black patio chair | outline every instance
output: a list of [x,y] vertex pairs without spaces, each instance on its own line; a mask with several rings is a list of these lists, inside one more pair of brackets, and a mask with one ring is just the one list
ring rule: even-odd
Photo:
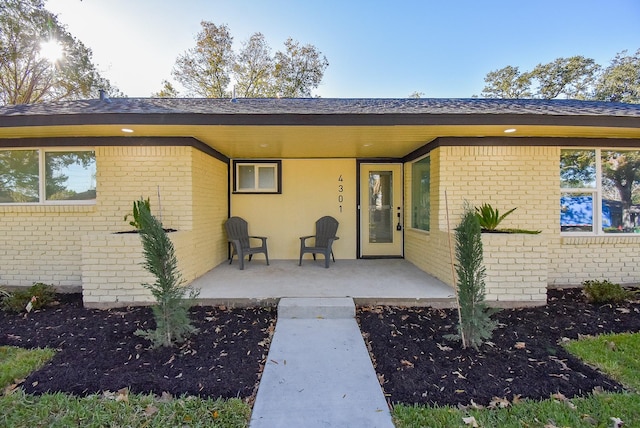
[[[240,266],[240,270],[244,270],[244,259],[248,254],[248,260],[251,261],[253,254],[264,253],[266,258],[266,264],[269,265],[268,251],[266,241],[268,237],[254,236],[250,236],[248,233],[248,223],[242,218],[234,216],[228,219],[225,224],[228,240],[232,245],[232,250],[229,264],[232,263],[234,254],[238,255]],[[261,245],[253,247],[251,245],[251,239],[261,240]]]
[[[301,266],[304,253],[310,253],[313,255],[313,259],[316,260],[316,254],[319,253],[324,255],[325,259],[325,268],[329,268],[329,257],[331,256],[335,264],[335,260],[332,249],[333,242],[339,239],[336,234],[339,223],[336,219],[330,216],[325,216],[316,221],[316,234],[314,235],[300,237],[300,253],[299,266]],[[311,238],[315,238],[314,246],[307,246],[306,241]]]

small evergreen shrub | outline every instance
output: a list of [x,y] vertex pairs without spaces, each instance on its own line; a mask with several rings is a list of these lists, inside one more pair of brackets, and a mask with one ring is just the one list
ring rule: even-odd
[[[139,200],[137,206],[136,221],[142,243],[145,260],[143,264],[146,270],[155,276],[156,280],[153,284],[142,284],[145,288],[149,289],[157,302],[152,308],[156,325],[156,329],[142,330],[137,330],[135,334],[150,340],[154,348],[182,343],[190,335],[195,333],[199,330],[192,325],[188,315],[188,310],[193,298],[198,295],[194,291],[182,286],[182,277],[178,270],[174,247],[162,225],[151,213],[145,201]],[[189,290],[190,292],[188,298],[184,298]]]
[[583,292],[589,302],[598,304],[603,303],[618,303],[629,299],[632,297],[632,293],[626,290],[619,285],[606,280],[587,280],[582,283],[583,287],[584,287]]
[[452,335],[447,338],[461,340],[464,348],[471,346],[477,349],[484,341],[490,339],[498,323],[489,317],[497,311],[488,307],[485,302],[485,282],[486,272],[483,263],[483,249],[481,235],[481,228],[479,219],[469,207],[467,207],[460,224],[455,230],[456,242],[456,253],[457,263],[456,267],[459,311],[460,317],[457,335]]
[[9,292],[2,300],[2,307],[5,311],[18,313],[26,310],[27,305],[31,302],[32,306],[32,309],[40,309],[50,305],[55,299],[55,288],[51,285],[40,283],[35,283],[30,287],[23,290],[17,290],[13,292]]

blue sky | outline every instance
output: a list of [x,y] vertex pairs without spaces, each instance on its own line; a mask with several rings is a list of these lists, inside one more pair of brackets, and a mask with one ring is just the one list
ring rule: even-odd
[[640,1],[636,0],[458,0],[424,1],[276,0],[46,0],[46,6],[72,34],[93,50],[94,61],[103,75],[130,97],[146,97],[159,90],[163,79],[168,79],[177,56],[193,46],[202,20],[228,25],[237,48],[255,32],[263,32],[273,52],[283,48],[285,41],[289,36],[303,44],[312,43],[326,56],[330,64],[321,85],[313,94],[328,98],[375,97],[406,97],[415,91],[424,92],[424,97],[447,98],[465,98],[481,92],[487,72],[511,65],[527,70],[560,57],[583,55],[606,67],[615,54],[626,49],[633,54],[640,46]]

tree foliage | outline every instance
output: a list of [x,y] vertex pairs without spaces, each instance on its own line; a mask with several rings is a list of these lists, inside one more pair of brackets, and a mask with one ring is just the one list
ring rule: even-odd
[[618,53],[601,75],[596,85],[595,92],[595,99],[609,101],[632,103],[640,103],[640,49],[638,49],[634,55],[627,55],[627,50]]
[[[0,0],[0,104],[20,104],[83,98],[97,97],[101,88],[108,94],[119,94],[119,91],[100,75],[92,61],[92,51],[81,42],[72,36],[58,21],[55,15],[46,10],[42,0]],[[58,43],[63,57],[55,60],[45,57],[42,51],[42,43]]]
[[547,64],[538,64],[533,70],[531,74],[539,83],[537,91],[540,98],[547,99],[553,99],[563,95],[567,98],[580,99],[584,99],[589,98],[590,94],[589,92],[595,81],[595,77],[600,68],[593,59],[585,58],[581,56],[575,56],[568,58],[559,58]]
[[529,98],[531,95],[530,89],[531,83],[531,73],[521,73],[518,67],[507,66],[501,69],[489,72],[484,79],[486,84],[481,96],[487,98]]
[[176,88],[172,85],[172,83],[165,79],[165,80],[161,81],[163,86],[161,90],[157,92],[152,94],[152,97],[159,98],[174,98],[178,96],[178,92]]
[[[284,50],[278,51],[272,56],[271,50],[262,33],[255,33],[243,43],[238,53],[233,51],[233,39],[227,26],[201,21],[202,30],[196,37],[196,46],[178,57],[172,73],[173,77],[185,88],[189,96],[196,96],[208,98],[222,98],[231,96],[233,88],[238,97],[311,97],[312,90],[319,87],[329,62],[316,47],[310,44],[302,45],[290,38],[286,40]],[[159,96],[176,96],[177,92],[169,82],[165,81],[163,89],[155,95]],[[230,87],[232,80],[235,87]]]
[[546,64],[540,63],[530,71],[520,72],[519,67],[509,66],[487,73],[485,79],[485,86],[480,96],[487,98],[530,98],[547,99],[562,98],[640,103],[640,49],[633,55],[628,55],[626,51],[618,53],[609,66],[603,68],[592,59],[581,56],[574,56],[567,58],[558,58]]
[[274,60],[271,55],[270,49],[262,33],[255,33],[244,43],[237,57],[233,68],[234,76],[236,83],[236,93],[241,96],[247,98],[271,97],[276,96],[274,74],[275,67]]
[[298,42],[290,38],[285,43],[285,52],[280,51],[275,54],[276,62],[274,75],[276,80],[276,87],[281,97],[289,98],[300,97],[307,97],[311,96],[311,89],[318,87],[329,64],[327,60],[314,46],[309,44],[301,46]]
[[196,35],[196,46],[178,57],[172,73],[176,80],[184,86],[190,94],[207,98],[222,98],[228,95],[227,88],[230,82],[230,75],[234,62],[234,54],[232,48],[233,39],[226,25],[217,26],[212,22],[201,21],[202,30]]

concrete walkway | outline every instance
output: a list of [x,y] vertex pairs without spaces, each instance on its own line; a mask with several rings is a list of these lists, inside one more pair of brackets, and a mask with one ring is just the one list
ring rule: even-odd
[[250,428],[303,427],[307,428],[342,427],[392,428],[393,424],[388,406],[380,386],[355,317],[355,306],[352,298],[284,298],[279,301],[277,323],[251,417]]

